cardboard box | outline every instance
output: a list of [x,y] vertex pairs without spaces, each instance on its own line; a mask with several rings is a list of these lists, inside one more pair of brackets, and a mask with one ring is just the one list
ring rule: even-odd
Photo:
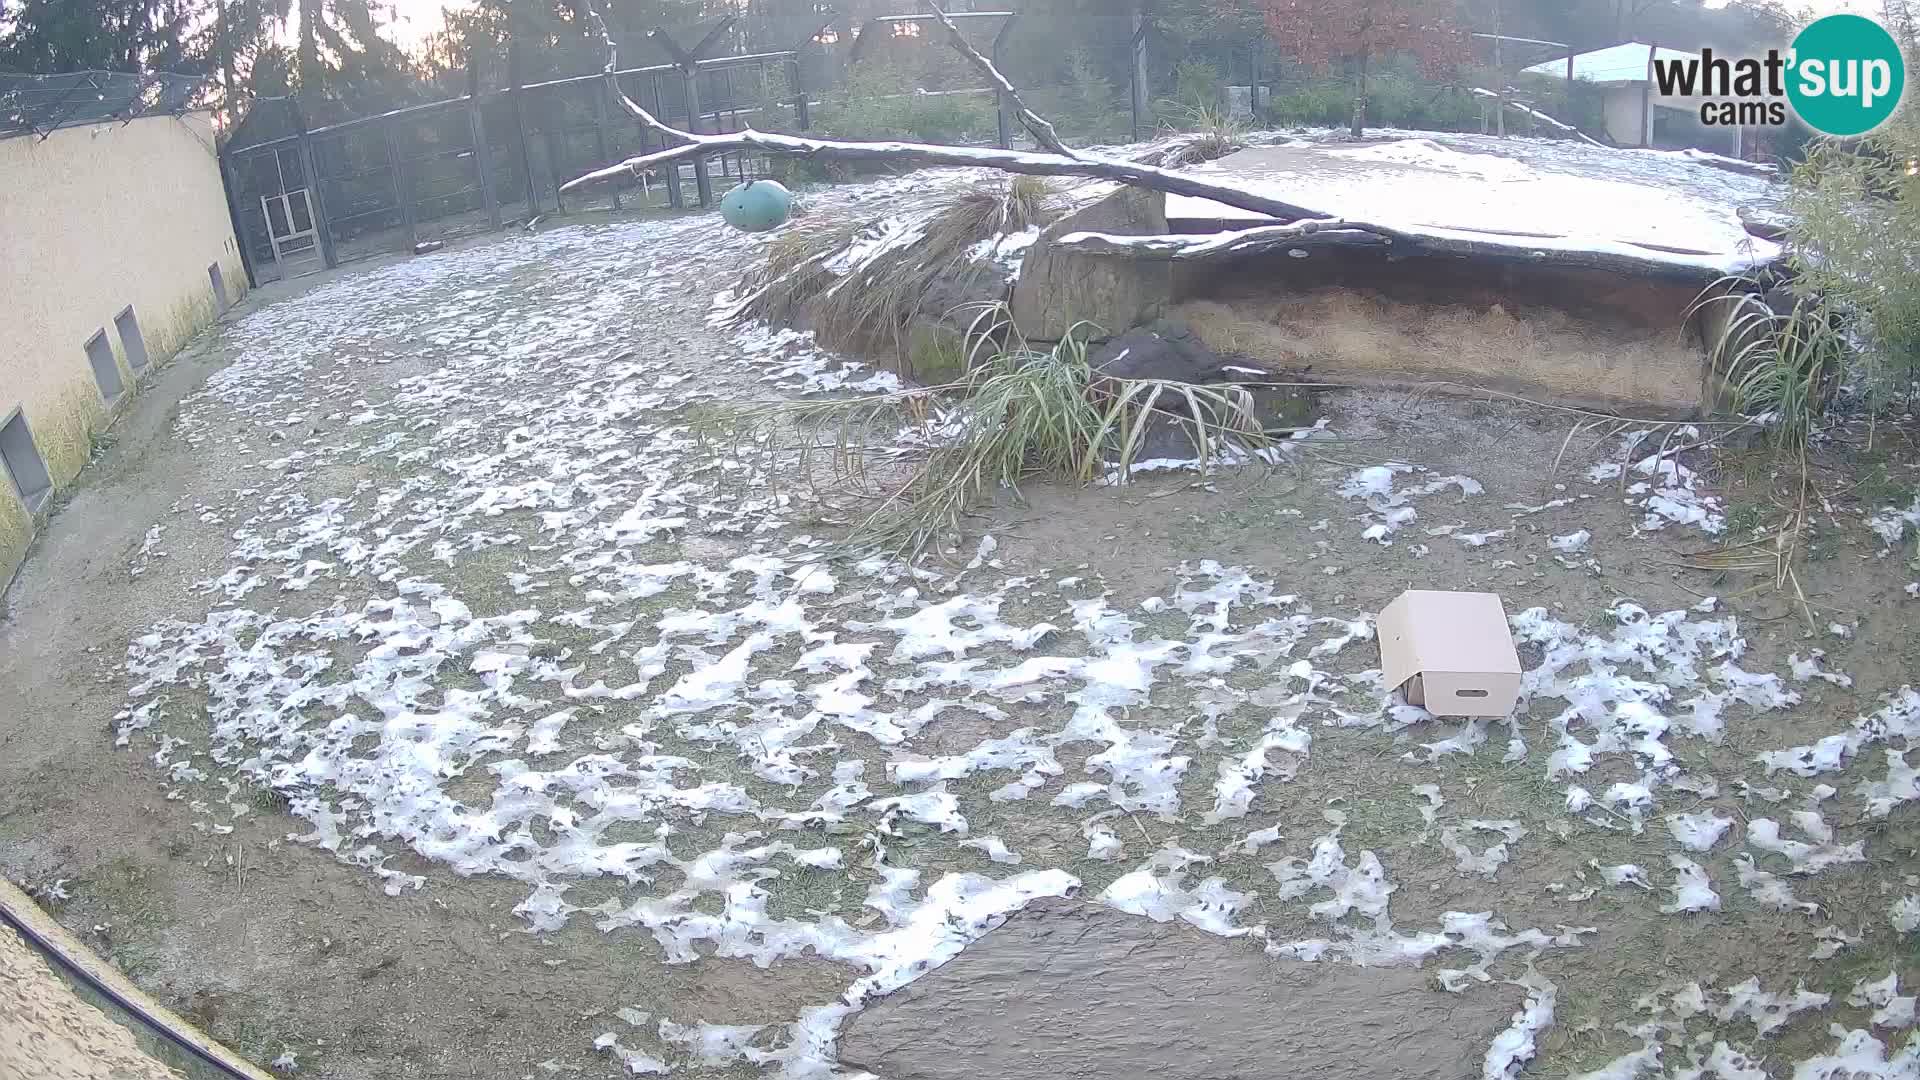
[[1394,599],[1376,619],[1384,680],[1389,689],[1405,688],[1407,701],[1443,716],[1504,717],[1511,711],[1518,697],[1521,670],[1502,602],[1497,594],[1411,590]]

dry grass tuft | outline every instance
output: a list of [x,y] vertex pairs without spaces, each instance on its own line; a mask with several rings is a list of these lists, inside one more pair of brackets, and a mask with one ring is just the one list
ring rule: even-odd
[[858,226],[809,218],[798,221],[771,241],[764,264],[750,272],[743,281],[739,294],[749,298],[740,305],[736,317],[744,319],[763,319],[777,326],[794,325],[802,315],[807,304],[840,279],[826,269],[827,261],[853,241],[859,230]]
[[[980,314],[971,325],[965,375],[954,383],[922,390],[841,400],[792,402],[743,409],[724,419],[718,430],[739,449],[757,455],[775,482],[804,482],[827,502],[835,494],[819,491],[823,472],[844,492],[870,502],[850,524],[849,551],[913,557],[932,542],[955,536],[966,513],[1004,487],[1017,495],[1022,483],[1038,475],[1083,483],[1110,476],[1125,480],[1153,425],[1176,425],[1205,462],[1227,452],[1260,450],[1270,444],[1248,392],[1235,385],[1198,385],[1166,380],[1128,380],[1099,377],[1089,365],[1084,326],[1044,351],[1020,341],[1003,304]],[[902,442],[927,448],[906,463]]]
[[883,235],[873,226],[812,223],[789,230],[770,246],[766,263],[751,273],[738,291],[745,297],[733,317],[812,328],[824,344],[853,351],[890,353],[906,363],[910,328],[918,318],[948,316],[951,312],[926,310],[927,298],[940,278],[998,274],[998,268],[988,262],[972,263],[968,252],[982,241],[1048,224],[1063,213],[1061,202],[1045,179],[1024,176],[962,192],[911,226],[918,238],[879,246],[880,251],[848,268],[843,254],[852,244],[879,241]]
[[1689,320],[1722,308],[1724,328],[1709,357],[1731,391],[1733,407],[1745,415],[1769,417],[1768,436],[1782,454],[1803,453],[1825,410],[1850,350],[1846,336],[1837,326],[1833,311],[1819,298],[1800,297],[1789,312],[1775,312],[1758,297],[1759,285],[1747,278],[1724,278],[1705,289],[1686,313]]
[[1235,117],[1222,108],[1214,106],[1172,105],[1167,115],[1173,129],[1190,135],[1159,164],[1174,168],[1213,161],[1243,149],[1251,126],[1249,122]]

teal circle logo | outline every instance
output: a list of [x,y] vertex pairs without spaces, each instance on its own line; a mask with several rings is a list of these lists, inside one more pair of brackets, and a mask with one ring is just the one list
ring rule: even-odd
[[1818,19],[1801,31],[1793,41],[1787,90],[1790,103],[1801,120],[1816,131],[1835,136],[1852,136],[1874,131],[1890,117],[1902,98],[1906,72],[1901,50],[1889,32],[1873,20],[1854,14],[1835,14]]

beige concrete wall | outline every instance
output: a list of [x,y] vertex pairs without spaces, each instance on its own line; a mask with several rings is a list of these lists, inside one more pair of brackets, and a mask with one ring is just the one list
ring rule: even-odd
[[[57,488],[71,481],[87,461],[92,436],[110,424],[115,408],[103,401],[83,349],[88,338],[105,328],[127,389],[116,404],[124,408],[137,387],[113,321],[130,304],[136,313],[152,366],[169,357],[217,315],[207,266],[220,264],[230,302],[244,292],[246,280],[228,216],[208,113],[177,117],[153,117],[57,130],[44,140],[34,136],[0,140],[0,423],[19,405]],[[31,538],[32,521],[11,485],[0,479],[0,586],[10,579]]]
[[1646,109],[1647,103],[1641,85],[1637,85],[1609,87],[1603,92],[1602,101],[1603,124],[1607,135],[1618,145],[1625,147],[1645,146],[1645,128],[1648,121]]

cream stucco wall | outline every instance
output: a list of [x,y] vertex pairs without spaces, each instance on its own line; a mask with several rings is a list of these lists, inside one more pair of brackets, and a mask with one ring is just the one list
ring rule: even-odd
[[[226,208],[208,113],[160,116],[57,130],[44,140],[30,135],[0,141],[0,423],[20,406],[57,490],[72,480],[87,460],[92,435],[106,427],[138,389],[113,320],[130,304],[136,313],[153,369],[217,316],[207,266],[219,263],[230,302],[245,292],[246,280]],[[11,485],[0,479],[0,588],[10,579],[32,536],[33,521]],[[127,389],[112,407],[103,401],[83,349],[88,338],[105,328]]]
[[1643,84],[1606,87],[1602,96],[1603,120],[1606,133],[1618,146],[1635,147],[1645,145],[1647,117],[1647,100]]

